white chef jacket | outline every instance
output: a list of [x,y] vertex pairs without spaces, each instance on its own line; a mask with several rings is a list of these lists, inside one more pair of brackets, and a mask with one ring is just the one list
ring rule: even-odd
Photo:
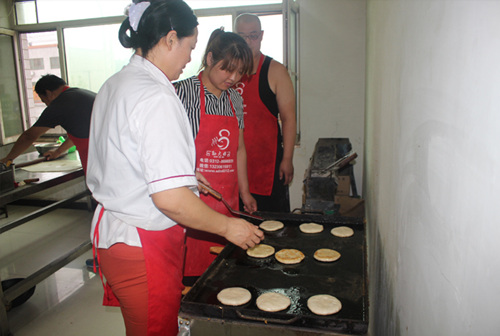
[[150,195],[157,192],[185,186],[197,193],[197,181],[195,175],[195,147],[188,118],[172,84],[161,70],[144,58],[134,55],[127,66],[106,81],[97,95],[93,109],[90,132],[87,180],[88,187],[99,204],[92,222],[91,239],[102,207],[106,208],[99,226],[99,248],[108,248],[115,243],[121,242],[131,246],[142,246],[138,235],[137,228],[149,230],[164,230],[177,224],[156,208]]

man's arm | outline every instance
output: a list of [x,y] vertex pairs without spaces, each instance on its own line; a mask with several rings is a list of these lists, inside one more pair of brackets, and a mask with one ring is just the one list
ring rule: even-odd
[[226,238],[227,240],[244,249],[252,247],[260,242],[264,236],[263,232],[256,226],[240,218],[228,217],[221,214],[211,209],[187,187],[181,187],[152,194],[152,199],[158,209],[170,218],[176,222],[191,228],[208,232],[213,233]]
[[0,160],[1,162],[5,163],[10,160],[13,160],[23,153],[27,149],[42,135],[47,132],[51,128],[47,127],[36,127],[34,126],[23,132],[16,142],[11,150],[6,157]]
[[282,161],[280,164],[280,179],[284,179],[284,184],[288,184],[292,181],[294,172],[293,162],[293,158],[296,135],[295,97],[293,85],[286,68],[279,62],[272,60],[270,65],[268,78],[271,89],[276,95],[280,117],[282,125],[283,143],[284,152]]

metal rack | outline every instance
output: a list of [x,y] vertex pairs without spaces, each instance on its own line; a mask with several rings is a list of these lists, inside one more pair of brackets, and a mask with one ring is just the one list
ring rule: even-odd
[[[89,239],[70,251],[42,267],[35,272],[13,286],[4,291],[0,288],[0,336],[4,336],[11,335],[7,313],[7,306],[16,298],[30,289],[73,260],[87,251],[91,248],[91,243]],[[16,180],[21,181],[34,178],[39,179],[36,183],[24,185],[13,190],[0,194],[0,208],[5,208],[8,204],[39,192],[84,176],[83,169],[69,172],[41,173],[31,173],[17,169],[16,174]],[[41,208],[25,216],[0,226],[0,234],[10,230],[57,209],[90,195],[87,189],[68,198],[53,203],[47,206]],[[30,153],[19,158],[20,162],[25,161],[29,161],[34,157],[38,156],[38,153]],[[75,155],[68,154],[67,160],[75,159]]]

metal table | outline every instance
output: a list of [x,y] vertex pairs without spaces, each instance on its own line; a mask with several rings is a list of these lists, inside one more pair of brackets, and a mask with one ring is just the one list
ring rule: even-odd
[[[87,251],[91,248],[91,244],[90,239],[81,244],[77,247],[41,268],[4,292],[0,286],[0,331],[0,336],[4,336],[11,335],[8,320],[6,307],[17,297],[45,279],[70,262]],[[36,193],[78,178],[84,176],[83,168],[77,170],[66,172],[53,172],[35,173],[26,171],[22,169],[16,169],[15,174],[16,183],[29,179],[39,179],[38,181],[18,187],[13,190],[0,194],[0,207],[4,207],[9,203],[19,200]],[[41,208],[25,216],[0,226],[0,234],[23,224],[84,197],[89,196],[90,192],[87,189],[70,197],[53,203],[47,206]],[[19,164],[37,159],[39,156],[37,152],[23,154],[14,161],[14,164]],[[75,152],[67,155],[59,160],[78,160],[78,153]]]

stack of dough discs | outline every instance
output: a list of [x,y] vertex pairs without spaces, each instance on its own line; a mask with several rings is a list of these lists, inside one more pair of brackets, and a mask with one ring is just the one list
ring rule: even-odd
[[226,288],[220,291],[217,295],[217,299],[224,305],[237,306],[245,304],[249,302],[251,298],[251,293],[247,289],[240,287],[229,287],[231,288]]
[[275,258],[280,262],[284,264],[294,264],[299,263],[305,258],[304,254],[300,251],[295,249],[282,249],[275,254]]
[[332,262],[337,260],[341,257],[340,253],[334,250],[325,248],[321,248],[323,249],[318,249],[314,254],[314,258],[319,261],[326,262]]
[[272,246],[265,244],[258,244],[253,247],[248,249],[247,252],[248,255],[255,258],[265,258],[270,256],[274,254],[275,250]]
[[260,228],[261,229],[265,231],[276,231],[284,227],[284,225],[282,222],[273,220],[263,221],[259,226]]
[[256,303],[257,307],[261,310],[270,312],[274,312],[281,311],[289,307],[292,301],[286,296],[282,294],[273,292],[269,292],[261,295],[257,298]]
[[349,237],[353,235],[354,233],[354,231],[350,228],[345,226],[341,226],[339,227],[334,228],[331,230],[331,234],[338,237]]
[[341,302],[333,296],[324,294],[319,295],[315,295],[309,298],[307,302],[308,307],[314,314],[321,315],[329,315],[334,314],[341,310],[342,306]]
[[299,226],[300,231],[304,233],[319,233],[323,231],[323,225],[318,224],[314,223],[304,223]]

